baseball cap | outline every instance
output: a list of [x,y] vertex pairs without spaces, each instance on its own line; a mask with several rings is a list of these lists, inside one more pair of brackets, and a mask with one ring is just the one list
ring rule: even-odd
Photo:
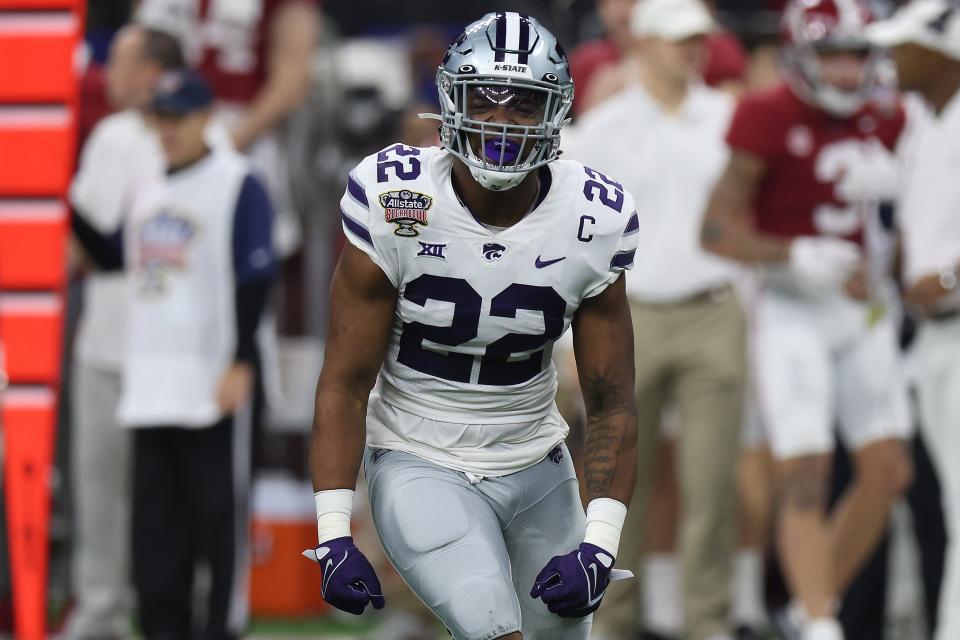
[[677,41],[698,35],[704,35],[712,32],[716,24],[707,7],[699,0],[640,0],[633,9],[630,26],[631,32],[635,37],[658,37],[673,41]]
[[890,47],[911,43],[938,52],[960,61],[960,7],[955,6],[948,0],[914,0],[898,10],[889,18],[875,22],[866,27],[866,36],[869,42],[880,47]]
[[214,97],[206,81],[195,71],[184,69],[166,73],[161,76],[156,84],[150,105],[151,111],[181,115],[205,108],[213,103]]

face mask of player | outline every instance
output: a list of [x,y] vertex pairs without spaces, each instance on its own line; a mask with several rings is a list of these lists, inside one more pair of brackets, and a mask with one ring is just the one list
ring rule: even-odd
[[465,116],[468,155],[480,166],[470,166],[474,178],[482,185],[491,190],[502,190],[512,188],[522,182],[529,171],[516,170],[536,156],[542,142],[540,131],[544,125],[544,114],[546,110],[547,94],[533,89],[496,85],[475,85],[467,89]]
[[812,50],[804,56],[801,66],[802,71],[812,89],[813,98],[822,108],[835,115],[843,117],[853,115],[866,103],[876,86],[877,55],[867,48],[857,49],[825,48]]

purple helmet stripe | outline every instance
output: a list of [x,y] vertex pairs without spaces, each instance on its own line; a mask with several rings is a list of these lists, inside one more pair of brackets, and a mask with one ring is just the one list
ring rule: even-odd
[[507,21],[504,12],[498,12],[496,15],[496,30],[494,47],[495,53],[495,62],[505,62],[505,56]]

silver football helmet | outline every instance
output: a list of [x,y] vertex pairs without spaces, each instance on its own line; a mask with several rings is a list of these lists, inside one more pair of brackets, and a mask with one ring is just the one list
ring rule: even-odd
[[[420,114],[440,120],[441,145],[466,163],[475,179],[486,188],[493,190],[510,189],[519,184],[529,172],[557,158],[560,144],[560,130],[572,105],[573,85],[565,52],[554,36],[533,18],[513,12],[499,12],[488,14],[468,26],[447,51],[439,68],[436,79],[442,115]],[[494,117],[503,109],[511,115],[507,119]]]

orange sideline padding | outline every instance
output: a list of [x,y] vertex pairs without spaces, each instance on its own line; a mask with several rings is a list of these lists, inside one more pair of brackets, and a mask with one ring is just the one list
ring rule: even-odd
[[[40,640],[45,638],[50,487],[49,482],[53,462],[56,397],[51,389],[58,389],[62,326],[62,252],[65,245],[66,224],[24,228],[15,223],[1,232],[26,235],[24,249],[41,261],[32,285],[48,290],[47,294],[32,295],[3,293],[16,283],[0,282],[0,337],[4,342],[12,382],[47,382],[51,386],[30,392],[14,389],[8,392],[4,426],[7,511],[13,590],[15,597],[15,637],[19,640]],[[4,11],[0,26],[0,84],[8,88],[0,91],[0,200],[20,197],[56,199],[65,197],[74,166],[80,71],[73,58],[83,32],[86,0],[0,0],[0,10]],[[22,282],[22,255],[9,257],[10,243],[3,245],[4,274]],[[53,104],[30,106],[38,101]]]
[[75,130],[74,121],[66,107],[0,107],[0,185],[0,196],[56,196],[65,193],[71,178],[73,162]]
[[4,18],[5,25],[0,28],[0,79],[0,101],[13,102],[66,102],[74,92],[76,79],[73,69],[74,52],[77,40],[75,22],[70,14],[39,19],[20,18],[16,13]]
[[0,289],[57,289],[65,285],[65,241],[67,230],[67,211],[62,203],[55,200],[40,202],[21,203],[0,200]]
[[3,339],[6,358],[7,371],[12,384],[57,384],[60,376],[59,368],[61,351],[63,311],[61,299],[56,294],[5,294],[0,297],[0,335]]
[[56,399],[53,392],[45,388],[23,390],[12,388],[5,393],[3,412],[5,450],[4,485],[7,507],[7,518],[12,572],[15,577],[15,637],[21,640],[42,640],[45,636],[46,587],[48,554],[47,550],[50,510],[50,472],[53,462]]

